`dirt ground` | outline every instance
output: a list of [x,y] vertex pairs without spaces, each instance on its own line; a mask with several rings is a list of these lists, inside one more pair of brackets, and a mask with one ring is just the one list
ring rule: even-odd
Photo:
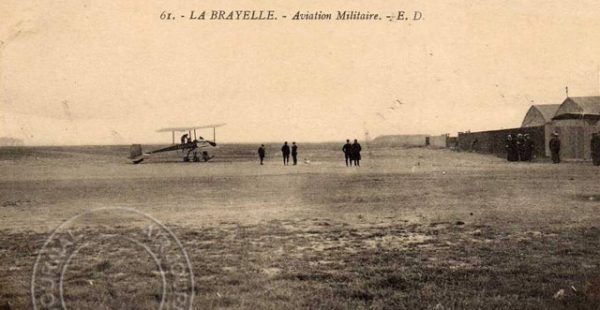
[[[318,144],[300,146],[300,165],[283,167],[277,154],[277,145],[268,145],[269,158],[264,166],[258,165],[253,145],[224,145],[210,163],[182,163],[176,158],[163,157],[134,166],[127,162],[128,147],[2,148],[0,154],[0,304],[17,309],[31,308],[30,288],[36,256],[54,229],[67,220],[86,211],[104,207],[134,208],[154,218],[173,231],[188,255],[194,275],[194,308],[281,308],[474,309],[598,309],[600,304],[600,169],[588,163],[567,163],[556,165],[543,161],[528,163],[509,163],[498,157],[423,148],[367,148],[360,167],[345,167],[338,145]],[[145,309],[158,307],[160,294],[156,272],[142,263],[133,263],[139,255],[120,250],[128,247],[118,237],[109,245],[97,243],[77,268],[72,268],[65,284],[65,302],[69,308],[102,308]],[[116,216],[80,220],[71,227],[75,233],[125,235],[139,224],[135,218]]]

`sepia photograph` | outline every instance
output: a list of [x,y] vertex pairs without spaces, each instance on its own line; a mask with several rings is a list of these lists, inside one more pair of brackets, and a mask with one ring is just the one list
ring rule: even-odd
[[310,0],[254,1],[4,0],[0,2],[0,309],[600,309],[600,7],[596,1],[518,0],[476,1],[461,0],[403,1]]

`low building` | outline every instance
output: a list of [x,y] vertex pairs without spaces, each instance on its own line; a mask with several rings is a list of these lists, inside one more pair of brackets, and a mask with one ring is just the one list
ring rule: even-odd
[[448,141],[449,137],[449,134],[443,134],[445,135],[434,136],[430,136],[429,139],[429,145],[434,148],[444,148],[449,147]]
[[429,145],[430,135],[417,134],[415,135],[386,135],[377,137],[372,140],[372,144],[383,146],[392,147],[412,147],[425,146]]

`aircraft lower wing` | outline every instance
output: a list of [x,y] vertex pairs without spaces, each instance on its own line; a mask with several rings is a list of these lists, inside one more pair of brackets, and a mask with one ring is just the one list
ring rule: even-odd
[[189,150],[199,148],[210,147],[208,146],[215,147],[216,143],[206,140],[200,140],[202,141],[191,142],[183,144],[180,144],[174,145],[160,149],[148,152],[147,154],[151,154],[171,151],[182,150]]
[[179,144],[167,147],[152,151],[151,151],[146,154],[151,154],[164,152],[180,150],[187,149],[191,149],[196,148],[196,144],[194,143],[187,143],[183,144]]

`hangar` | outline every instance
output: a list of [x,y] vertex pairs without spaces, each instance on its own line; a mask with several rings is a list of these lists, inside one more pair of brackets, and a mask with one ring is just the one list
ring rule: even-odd
[[546,125],[546,124],[551,122],[561,104],[545,104],[543,105],[532,105],[526,114],[523,120],[521,127],[534,127]]
[[546,134],[548,139],[551,132],[557,131],[561,140],[561,157],[568,159],[581,159],[586,160],[591,158],[590,142],[592,133],[600,131],[600,96],[588,96],[584,97],[567,97],[560,106],[553,117]]
[[600,131],[600,96],[586,96],[584,97],[568,97],[560,104],[532,105],[527,112],[520,128],[516,128],[478,132],[459,133],[459,150],[472,151],[486,153],[494,153],[501,157],[505,155],[504,145],[507,134],[529,133],[536,147],[534,153],[538,156],[550,157],[549,142],[553,132],[558,132],[561,140],[561,158],[575,160],[591,160],[590,142],[592,133]]

